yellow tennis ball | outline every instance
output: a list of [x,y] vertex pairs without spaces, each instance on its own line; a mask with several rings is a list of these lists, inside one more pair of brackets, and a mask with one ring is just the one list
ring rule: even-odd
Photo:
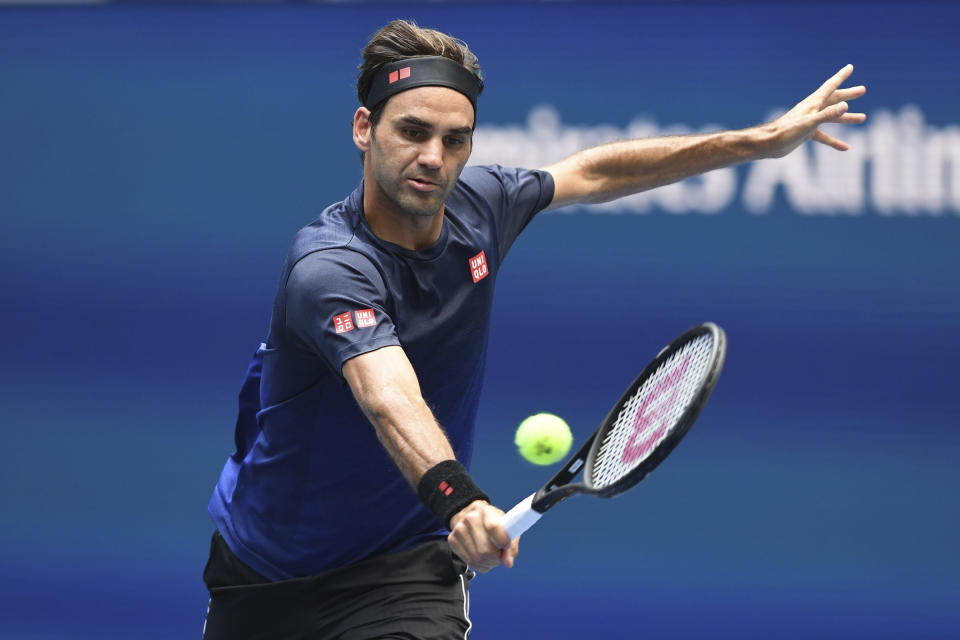
[[515,442],[521,455],[527,460],[539,465],[547,465],[555,463],[563,459],[569,452],[573,438],[568,424],[558,416],[547,413],[539,413],[526,418],[518,427],[515,437]]

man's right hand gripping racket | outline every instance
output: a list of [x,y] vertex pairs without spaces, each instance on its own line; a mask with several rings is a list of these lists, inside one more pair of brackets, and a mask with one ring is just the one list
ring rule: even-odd
[[[662,350],[631,385],[591,437],[551,481],[507,512],[503,522],[511,539],[515,539],[537,521],[547,510],[577,492],[609,498],[624,492],[639,482],[665,459],[691,427],[713,390],[723,366],[726,349],[726,338],[722,329],[712,323],[705,323],[686,332]],[[582,468],[583,482],[570,482]]]

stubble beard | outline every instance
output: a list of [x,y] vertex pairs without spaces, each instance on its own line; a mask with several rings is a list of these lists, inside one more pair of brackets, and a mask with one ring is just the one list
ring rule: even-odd
[[382,181],[377,180],[377,186],[383,196],[394,205],[397,210],[415,217],[432,217],[442,209],[448,194],[444,192],[439,196],[437,191],[427,194],[423,197],[418,197],[414,194],[404,192],[409,189],[406,183],[406,179],[401,177],[395,182],[389,183],[386,187]]
[[376,186],[382,196],[393,205],[397,210],[415,217],[427,218],[432,217],[442,210],[447,199],[452,191],[451,182],[436,183],[437,189],[432,192],[424,193],[419,193],[413,190],[409,185],[406,177],[400,176],[393,178],[384,175],[379,171],[375,170],[374,175]]

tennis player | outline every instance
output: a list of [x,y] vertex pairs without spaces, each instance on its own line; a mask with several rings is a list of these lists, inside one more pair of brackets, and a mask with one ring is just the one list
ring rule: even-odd
[[620,142],[593,148],[540,170],[482,166],[467,167],[482,83],[478,60],[465,44],[442,33],[397,20],[378,31],[365,48],[357,85],[360,105],[353,117],[353,138],[364,159],[362,184],[295,236],[282,271],[268,335],[253,356],[240,393],[234,452],[227,460],[208,506],[216,526],[204,579],[211,595],[204,638],[464,638],[470,633],[468,582],[474,572],[512,566],[519,550],[501,524],[503,513],[468,475],[496,276],[515,238],[540,210],[575,203],[605,201],[744,161],[785,155],[809,138],[843,151],[848,145],[818,130],[824,122],[861,123],[866,116],[848,112],[846,101],[864,95],[864,87],[840,88],[853,71],[848,65],[779,120],[741,131]]

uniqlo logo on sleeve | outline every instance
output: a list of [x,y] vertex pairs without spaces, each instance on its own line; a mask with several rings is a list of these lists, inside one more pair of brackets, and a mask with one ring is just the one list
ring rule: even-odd
[[353,313],[356,320],[356,326],[361,328],[365,327],[374,326],[376,323],[375,315],[373,309],[358,310]]
[[350,331],[355,328],[350,312],[345,312],[334,317],[333,321],[336,333],[342,333]]
[[469,260],[469,265],[474,284],[478,282],[489,274],[485,253],[482,250],[481,252]]

